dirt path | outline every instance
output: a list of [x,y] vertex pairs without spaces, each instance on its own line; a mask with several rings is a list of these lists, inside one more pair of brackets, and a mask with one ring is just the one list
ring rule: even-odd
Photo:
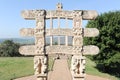
[[50,74],[49,72],[49,76],[48,80],[72,80],[71,77],[70,71],[68,67],[67,60],[65,59],[58,59],[54,61],[56,62],[55,63],[53,67],[53,70]]

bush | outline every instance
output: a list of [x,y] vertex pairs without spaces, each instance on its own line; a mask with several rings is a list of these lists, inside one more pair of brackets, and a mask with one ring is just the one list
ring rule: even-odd
[[20,45],[16,43],[15,43],[11,40],[5,40],[4,42],[0,44],[0,56],[3,57],[8,57],[21,56],[21,54],[19,54],[19,49]]

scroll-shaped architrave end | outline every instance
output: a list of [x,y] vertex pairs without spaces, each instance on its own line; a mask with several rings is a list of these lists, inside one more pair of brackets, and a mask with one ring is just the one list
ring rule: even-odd
[[99,48],[97,46],[91,45],[87,45],[89,46],[84,46],[83,49],[83,55],[95,55],[99,53]]
[[35,10],[23,10],[21,13],[21,15],[24,19],[29,20],[34,20],[35,18]]
[[25,55],[35,55],[35,45],[29,45],[31,46],[25,45],[27,46],[21,46],[19,49],[20,54]]
[[22,28],[20,31],[20,35],[25,37],[29,36],[27,37],[30,37],[34,36],[34,29],[32,28]]
[[22,17],[29,20],[35,20],[36,17],[45,16],[46,15],[46,11],[43,9],[39,9],[41,10],[23,10],[21,13]]
[[98,15],[97,11],[93,10],[83,10],[83,16],[82,14],[83,20],[92,20],[96,19],[96,18]]
[[84,37],[95,37],[99,35],[99,30],[96,28],[84,28],[83,32],[84,30],[84,35],[83,33]]

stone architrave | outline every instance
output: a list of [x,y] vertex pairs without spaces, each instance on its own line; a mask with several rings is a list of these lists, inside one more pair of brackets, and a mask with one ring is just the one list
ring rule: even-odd
[[[83,46],[83,48],[79,47],[67,46],[60,45],[62,46],[55,45],[51,46],[46,46],[46,54],[49,55],[55,54],[53,55],[61,53],[62,55],[62,53],[68,55],[66,54],[71,55],[77,54],[76,55],[82,54],[81,53],[82,50],[83,55],[95,55],[99,53],[99,48],[97,46],[91,45],[87,46]],[[33,53],[35,52],[35,45],[31,45],[29,46],[21,46],[19,49],[20,54],[25,55],[44,55],[42,54],[37,54]],[[71,52],[74,51],[74,53]]]
[[[63,36],[67,36],[65,35],[69,36],[73,36],[74,34],[72,29],[65,29],[59,28],[61,29],[46,29],[45,34],[46,32],[45,36],[52,36],[50,35],[58,36],[56,35]],[[83,31],[83,37],[95,37],[99,35],[99,30],[96,28],[82,28],[80,31]],[[34,36],[34,28],[22,28],[20,31],[21,36],[32,36],[30,37]],[[80,34],[78,30],[75,30],[74,28],[74,32],[77,33],[78,32]]]
[[[65,19],[66,16],[67,18],[72,20],[73,19],[73,15],[75,14],[73,14],[74,12],[75,11],[81,11],[83,16],[82,17],[83,20],[91,20],[95,19],[98,15],[96,11],[92,10],[77,10],[71,11],[63,10],[59,11],[55,10],[50,10],[52,11],[46,11],[46,19],[50,19],[51,17],[51,16],[55,19],[57,19],[58,16],[64,19]],[[22,17],[29,20],[35,20],[36,16],[35,18],[37,12],[38,13],[42,10],[23,10],[22,13]],[[77,12],[77,14],[78,14],[78,13]]]

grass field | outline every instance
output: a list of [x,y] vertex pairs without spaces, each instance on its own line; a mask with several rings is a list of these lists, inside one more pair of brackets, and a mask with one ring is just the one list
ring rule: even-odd
[[[31,57],[27,58],[29,57],[5,57],[7,58],[0,57],[0,80],[11,80],[15,78],[29,75],[33,75],[34,71],[33,66],[33,58]],[[117,77],[110,76],[110,75],[99,72],[95,67],[96,64],[89,59],[87,59],[86,69],[86,73],[88,74],[95,75],[108,78],[108,79],[113,80],[120,80],[120,79],[115,78]],[[53,70],[52,69],[51,67],[53,66],[52,62],[54,61],[51,59],[49,59],[49,70]]]
[[96,64],[92,61],[90,59],[86,58],[87,59],[86,62],[86,73],[92,75],[100,76],[101,77],[108,78],[110,80],[120,80],[120,79],[117,78],[108,74],[104,73],[102,73],[95,68]]
[[7,58],[0,57],[0,80],[12,80],[12,79],[17,77],[29,75],[33,74],[34,70],[33,72],[33,58],[29,58],[19,57],[5,57]]

